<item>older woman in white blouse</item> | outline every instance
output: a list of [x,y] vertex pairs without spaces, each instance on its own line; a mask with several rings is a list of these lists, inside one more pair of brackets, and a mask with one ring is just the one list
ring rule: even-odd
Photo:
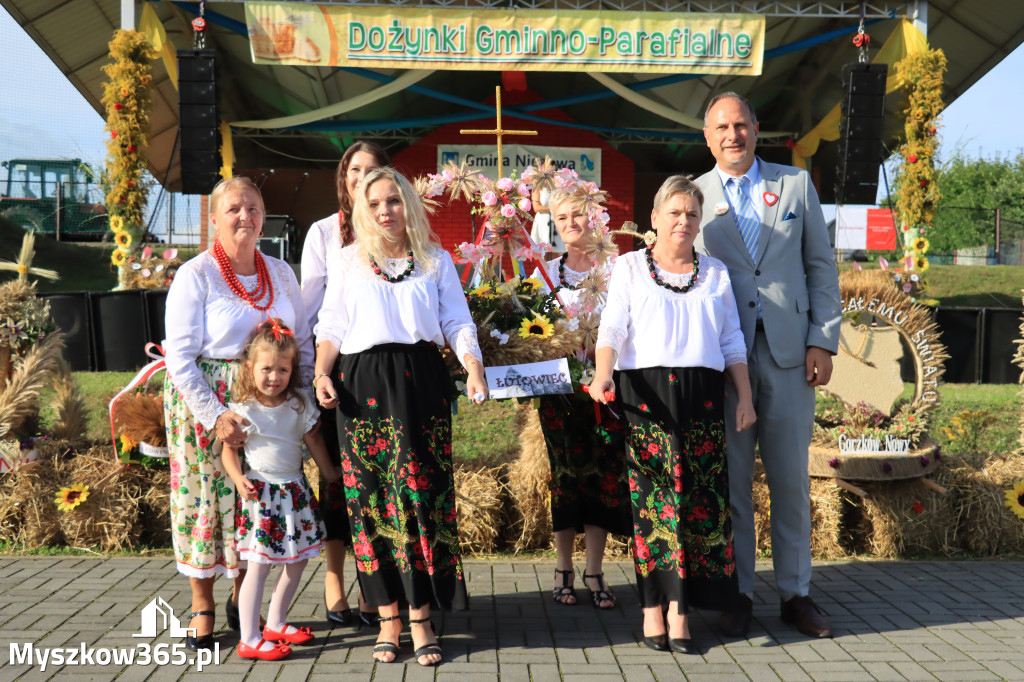
[[[724,409],[725,371],[737,396],[736,422],[741,431],[756,420],[752,404],[745,347],[728,273],[721,261],[697,254],[692,246],[699,230],[703,198],[700,189],[683,175],[668,178],[656,194],[651,220],[657,236],[655,245],[621,256],[615,264],[597,341],[595,377],[589,395],[603,404],[618,390],[628,420],[629,484],[633,494],[634,558],[644,622],[644,643],[655,650],[699,653],[690,636],[687,614],[690,607],[721,609],[732,604],[737,588],[733,551],[726,462]],[[669,606],[667,628],[661,606]]]
[[[467,597],[458,544],[451,451],[450,378],[439,352],[447,341],[468,372],[467,391],[476,403],[484,401],[487,391],[475,327],[450,255],[438,246],[421,201],[409,181],[389,167],[371,171],[358,190],[353,215],[356,243],[342,250],[336,274],[332,272],[316,329],[317,346],[315,386],[318,398],[325,407],[337,406],[342,471],[360,585],[367,604],[378,607],[381,630],[372,654],[380,663],[395,661],[402,624],[398,604],[403,597],[408,603],[414,654],[421,665],[437,665],[443,655],[428,620],[432,602],[444,609],[466,609]],[[337,376],[328,377],[340,351],[342,356]]]
[[219,574],[235,578],[235,589],[227,605],[229,626],[238,630],[237,589],[241,581],[234,531],[235,489],[212,445],[216,438],[235,447],[244,444],[246,420],[226,407],[247,337],[269,315],[280,318],[293,329],[302,352],[299,362],[305,375],[313,377],[313,357],[310,331],[297,280],[288,263],[261,254],[255,249],[266,211],[259,191],[249,178],[238,177],[219,183],[211,194],[209,219],[216,236],[211,248],[185,263],[178,271],[167,295],[164,348],[166,359],[164,410],[170,455],[172,539],[178,571],[189,577],[192,589],[191,624],[197,635],[186,640],[191,648],[212,648],[214,620],[213,579]]

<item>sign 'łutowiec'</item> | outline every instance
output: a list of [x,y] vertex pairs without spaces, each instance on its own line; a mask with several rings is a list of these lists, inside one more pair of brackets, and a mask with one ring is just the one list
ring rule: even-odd
[[592,11],[439,9],[325,5],[298,3],[250,2],[245,5],[253,62],[331,66],[361,66],[411,69],[500,70],[552,70],[656,72],[749,75],[761,75],[765,24],[760,15],[651,12]]

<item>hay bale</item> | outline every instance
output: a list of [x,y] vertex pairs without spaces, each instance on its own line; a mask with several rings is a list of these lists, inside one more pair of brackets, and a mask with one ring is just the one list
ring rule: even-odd
[[139,503],[139,521],[141,528],[139,542],[143,545],[153,547],[165,547],[171,545],[170,502],[169,496],[170,484],[170,471],[166,469],[142,469],[148,478],[149,482]]
[[60,515],[60,527],[70,546],[81,548],[95,547],[103,553],[135,548],[139,545],[142,532],[140,520],[140,503],[150,482],[143,472],[144,468],[112,463],[112,454],[107,446],[98,446],[71,459],[70,481],[89,485],[89,497],[76,509]]
[[16,533],[11,540],[27,549],[34,549],[48,546],[63,545],[65,541],[60,522],[60,513],[53,502],[57,492],[61,487],[70,484],[70,467],[62,457],[41,457],[36,462],[20,467],[8,475],[12,480],[9,497],[4,501],[20,507],[20,523],[16,528]]
[[1004,491],[1013,487],[1016,482],[1024,477],[1024,456],[1018,453],[1006,458],[992,458],[977,470],[965,466],[962,471],[965,482],[961,490],[962,506],[962,526],[961,531],[962,547],[968,551],[991,555],[1002,553],[1018,554],[1024,550],[1024,523],[1006,507]]
[[[632,560],[632,537],[609,533],[606,540],[604,555],[605,560]],[[586,554],[585,535],[577,534],[574,539],[573,560],[582,562],[586,560]],[[555,551],[553,539],[549,550]]]
[[474,470],[460,466],[454,471],[455,491],[460,547],[466,554],[491,553],[497,550],[502,529],[506,527],[507,523],[505,486],[502,482],[505,466]]
[[519,405],[515,420],[519,431],[520,457],[509,466],[509,477],[508,488],[511,495],[512,509],[509,540],[514,553],[546,548],[551,541],[550,478],[550,462],[537,411],[530,402]]
[[863,528],[869,552],[888,558],[907,558],[917,554],[941,554],[952,556],[959,551],[957,531],[961,515],[959,496],[952,485],[955,475],[947,469],[941,469],[935,474],[936,482],[951,491],[944,495],[923,485],[919,479],[864,484],[863,488],[871,497],[857,501],[863,512]]

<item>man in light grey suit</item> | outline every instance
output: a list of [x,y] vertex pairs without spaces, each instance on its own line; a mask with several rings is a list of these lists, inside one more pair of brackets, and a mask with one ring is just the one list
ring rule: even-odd
[[755,573],[755,538],[752,487],[755,445],[759,450],[770,490],[772,555],[783,620],[808,636],[831,637],[832,631],[827,617],[808,595],[811,575],[808,453],[814,417],[815,387],[829,382],[833,355],[837,352],[841,315],[837,272],[818,197],[807,173],[797,168],[767,163],[754,156],[759,126],[751,104],[735,93],[723,93],[712,99],[706,111],[704,134],[717,165],[696,181],[704,193],[703,220],[695,248],[725,262],[729,272],[748,349],[748,365],[758,421],[753,428],[738,433],[734,423],[736,392],[730,391],[726,407],[727,447],[735,552],[740,595],[733,609],[723,613],[718,625],[728,636],[746,636],[751,624]]

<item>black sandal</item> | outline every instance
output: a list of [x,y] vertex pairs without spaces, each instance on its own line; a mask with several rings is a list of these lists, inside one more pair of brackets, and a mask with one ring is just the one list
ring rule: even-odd
[[[562,585],[554,587],[552,593],[553,600],[557,603],[568,606],[573,606],[578,602],[574,588],[569,582],[569,576],[574,576],[574,569],[562,570],[555,569],[556,578],[560,573],[562,576]],[[561,600],[571,595],[574,599],[574,602],[570,603]]]
[[[583,576],[584,585],[590,590],[592,602],[595,608],[604,609],[610,609],[615,607],[617,601],[614,595],[608,591],[603,578],[603,573],[599,574],[586,574],[584,571]],[[597,580],[599,589],[597,590],[590,589],[586,584],[587,578],[592,578]],[[601,602],[611,602],[611,606],[601,606]]]
[[[386,661],[373,657],[375,662],[380,663],[392,663],[396,661],[399,651],[399,647],[397,643],[389,642],[377,642],[372,649],[370,654],[381,653],[392,653],[395,657],[390,661]],[[400,616],[386,617],[377,616],[375,620],[379,623],[391,621],[396,619],[400,619]]]
[[[212,632],[203,636],[186,635],[185,644],[186,648],[193,651],[204,650],[213,650],[215,645],[214,636]],[[216,613],[212,611],[198,611],[189,614],[189,621],[198,616],[210,616],[215,618]]]
[[[438,642],[436,641],[433,643],[424,645],[414,650],[414,656],[420,665],[426,667],[438,666],[443,660],[443,652]],[[419,663],[419,658],[424,656],[437,655],[442,657],[440,660],[430,663]],[[425,618],[409,620],[410,625],[415,624],[430,623],[430,617]],[[433,634],[433,627],[431,622],[431,631]]]

